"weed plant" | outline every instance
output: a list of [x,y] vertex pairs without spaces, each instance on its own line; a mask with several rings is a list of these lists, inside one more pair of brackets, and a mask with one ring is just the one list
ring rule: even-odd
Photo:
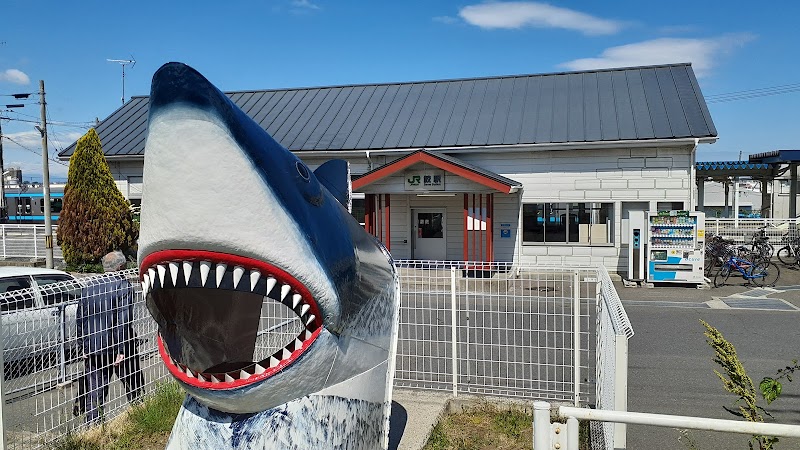
[[176,417],[185,395],[176,382],[170,381],[157,386],[154,392],[141,403],[131,407],[124,416],[107,424],[103,424],[91,429],[76,433],[69,434],[54,444],[52,448],[56,450],[125,450],[134,448],[139,449],[163,449],[166,443]]

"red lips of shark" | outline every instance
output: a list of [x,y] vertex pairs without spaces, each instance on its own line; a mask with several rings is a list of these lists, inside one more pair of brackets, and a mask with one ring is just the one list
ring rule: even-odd
[[[222,287],[265,295],[274,291],[284,304],[298,315],[305,328],[297,337],[269,357],[238,370],[221,373],[208,373],[196,368],[191,368],[173,358],[159,335],[157,339],[159,352],[171,374],[179,380],[191,386],[205,389],[218,390],[234,389],[262,381],[274,375],[293,363],[311,346],[322,330],[322,319],[318,306],[306,287],[285,271],[265,262],[230,254],[195,250],[165,250],[150,254],[144,258],[140,267],[144,295],[162,288],[179,289],[187,287],[192,279],[198,288],[218,289],[225,273],[232,272],[232,284]],[[270,298],[264,301],[274,301]]]

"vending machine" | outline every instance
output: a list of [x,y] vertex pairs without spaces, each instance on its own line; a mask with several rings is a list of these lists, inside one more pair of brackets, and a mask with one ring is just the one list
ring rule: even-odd
[[704,260],[705,242],[704,213],[700,212],[680,211],[670,211],[648,212],[647,217],[648,234],[647,259],[647,278],[649,282],[704,283]]

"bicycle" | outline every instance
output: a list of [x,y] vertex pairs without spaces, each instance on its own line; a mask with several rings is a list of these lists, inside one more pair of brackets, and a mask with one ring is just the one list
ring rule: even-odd
[[741,274],[742,278],[752,282],[760,287],[769,286],[774,286],[778,280],[780,275],[780,271],[777,265],[769,261],[752,262],[746,259],[731,255],[720,268],[714,278],[714,286],[719,287],[725,284],[733,271],[737,271]]
[[733,241],[724,239],[722,236],[716,235],[712,235],[706,242],[704,262],[704,275],[709,278],[715,273],[714,270],[721,266],[728,258],[730,256],[734,254],[735,243]]
[[765,229],[767,225],[758,228],[757,232],[753,233],[750,244],[752,252],[759,254],[763,258],[769,260],[775,253],[774,247],[768,242],[769,238],[766,234]]
[[777,251],[777,258],[786,266],[798,265],[799,260],[797,255],[800,251],[800,238],[796,237],[790,237],[788,234],[783,237],[782,241],[786,243],[786,245]]

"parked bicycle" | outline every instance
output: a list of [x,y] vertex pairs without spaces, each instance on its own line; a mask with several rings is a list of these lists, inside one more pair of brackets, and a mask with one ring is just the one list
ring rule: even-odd
[[781,239],[786,245],[781,248],[777,251],[777,257],[784,265],[789,266],[798,265],[800,262],[799,256],[800,252],[800,237],[787,234]]
[[715,274],[725,261],[734,253],[733,249],[735,245],[734,241],[727,240],[718,235],[713,235],[707,238],[704,256],[704,274],[708,279]]
[[731,255],[720,268],[714,278],[714,286],[719,287],[725,284],[732,273],[737,272],[741,274],[742,278],[761,287],[768,286],[774,286],[777,282],[780,275],[780,271],[777,265],[769,261],[764,260],[755,262],[737,256]]
[[769,260],[775,253],[774,247],[768,242],[769,238],[766,234],[765,230],[767,225],[758,228],[758,231],[751,236],[750,247],[751,252],[759,255],[761,258]]

